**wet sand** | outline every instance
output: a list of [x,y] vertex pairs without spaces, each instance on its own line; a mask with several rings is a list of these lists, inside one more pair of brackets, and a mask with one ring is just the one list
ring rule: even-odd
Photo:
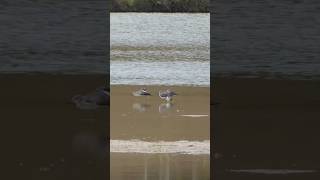
[[[214,175],[216,179],[235,179],[239,178],[254,179],[258,178],[261,179],[270,177],[283,179],[284,175],[281,175],[279,170],[289,170],[294,173],[286,174],[284,178],[303,177],[314,177],[319,174],[320,146],[319,141],[320,113],[319,109],[320,105],[320,81],[285,80],[243,79],[215,78],[213,85],[214,94],[211,99],[222,103],[211,108],[212,120],[212,127],[211,132],[214,137],[213,146],[213,151],[222,154],[220,158],[213,161]],[[305,174],[302,170],[307,170]]]
[[99,179],[107,177],[107,173],[106,164],[108,161],[106,154],[108,150],[106,138],[108,127],[108,115],[107,108],[103,108],[85,111],[77,109],[70,101],[73,96],[77,94],[85,94],[105,84],[106,76],[100,75],[58,75],[36,74],[31,75],[21,74],[2,75],[0,77],[1,88],[0,92],[1,129],[2,135],[5,139],[2,145],[2,152],[4,152],[5,158],[1,160],[6,164],[6,171],[11,173],[9,177],[13,179]]
[[[184,87],[182,86],[170,87],[171,90],[175,91],[178,95],[174,97],[172,104],[168,104],[159,98],[158,94],[158,90],[165,90],[169,87],[163,86],[146,86],[152,96],[148,97],[136,97],[131,94],[143,86],[115,85],[111,87],[111,105],[110,109],[111,123],[111,127],[110,131],[111,135],[111,179],[150,179],[209,179],[210,160],[210,89],[206,87]],[[198,117],[184,115],[203,115]]]

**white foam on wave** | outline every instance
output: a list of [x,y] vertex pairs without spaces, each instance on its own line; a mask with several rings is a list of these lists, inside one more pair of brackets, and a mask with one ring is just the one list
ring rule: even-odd
[[249,173],[258,174],[275,175],[280,175],[295,174],[310,173],[314,173],[318,171],[316,170],[307,170],[289,169],[240,169],[238,170],[232,169],[227,171],[237,173]]
[[209,155],[210,153],[210,140],[198,141],[188,141],[184,140],[180,141],[158,141],[152,142],[137,140],[110,140],[110,152],[123,153],[151,153],[155,154],[170,153],[180,154],[201,155]]

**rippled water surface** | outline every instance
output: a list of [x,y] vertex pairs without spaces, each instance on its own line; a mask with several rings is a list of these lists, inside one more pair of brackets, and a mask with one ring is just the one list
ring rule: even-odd
[[176,13],[172,14],[168,13],[111,13],[111,32],[110,36],[111,40],[111,84],[131,84],[184,85],[193,85],[208,86],[210,79],[209,53],[210,35],[210,17],[208,13],[192,14]]

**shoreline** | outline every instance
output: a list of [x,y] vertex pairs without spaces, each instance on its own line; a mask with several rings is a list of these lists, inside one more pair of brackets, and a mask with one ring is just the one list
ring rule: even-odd
[[183,1],[165,1],[161,0],[156,2],[148,1],[140,1],[132,0],[134,1],[122,0],[114,0],[111,2],[111,6],[110,11],[113,12],[209,12],[210,5],[209,1],[205,0],[204,1],[198,0],[192,0],[187,2]]
[[110,84],[110,87],[114,86],[115,87],[127,87],[125,86],[132,87],[167,87],[174,88],[179,87],[198,88],[210,88],[210,85],[206,86],[198,85],[191,85],[187,84],[181,85],[177,85],[161,84],[152,84],[148,85],[134,84]]

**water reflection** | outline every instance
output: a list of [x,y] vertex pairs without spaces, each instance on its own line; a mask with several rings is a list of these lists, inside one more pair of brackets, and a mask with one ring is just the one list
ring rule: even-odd
[[115,153],[111,153],[111,179],[128,179],[133,180],[137,179],[150,180],[174,180],[172,179],[197,180],[210,179],[209,173],[210,165],[209,160],[209,156],[182,155],[174,154],[131,154]]
[[132,106],[133,110],[140,112],[144,112],[148,110],[146,109],[148,109],[152,106],[150,104],[142,103],[134,103]]
[[162,113],[170,111],[174,106],[174,104],[170,102],[166,102],[168,103],[163,103],[159,105],[159,112]]

